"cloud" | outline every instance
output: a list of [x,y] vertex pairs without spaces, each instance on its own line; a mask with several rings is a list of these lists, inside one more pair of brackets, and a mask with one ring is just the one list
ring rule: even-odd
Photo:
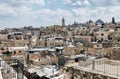
[[17,3],[20,4],[18,3],[23,4],[37,4],[41,6],[45,6],[45,1],[43,0],[12,0],[13,3]]
[[17,16],[17,13],[14,8],[7,4],[1,3],[0,6],[0,15],[3,16],[10,16],[8,15],[13,16]]
[[77,5],[81,6],[82,4],[82,2],[78,1],[76,2],[71,4],[71,5],[76,6]]
[[89,5],[90,4],[88,0],[85,0],[83,3],[83,5]]
[[65,4],[69,4],[73,1],[69,0],[63,0],[63,3]]
[[70,6],[80,6],[84,7],[85,6],[89,6],[90,2],[89,4],[89,0],[74,0],[76,1],[72,0],[63,0],[65,4],[69,5]]
[[95,21],[98,19],[101,19],[105,21],[106,23],[106,21],[109,22],[110,22],[112,17],[114,17],[118,20],[120,19],[116,16],[120,16],[119,11],[120,13],[119,7],[120,9],[120,6],[109,6],[107,7],[98,7],[94,9],[88,8],[81,8],[73,9],[72,11],[74,12],[75,16],[76,17],[81,18],[81,22],[85,22],[91,19]]
[[71,12],[67,10],[63,10],[59,8],[55,10],[47,9],[43,9],[39,11],[37,15],[39,15],[40,18],[42,18],[41,22],[42,20],[44,24],[45,22],[47,25],[51,24],[49,25],[54,24],[61,24],[61,20],[63,17],[66,18],[66,19],[68,23],[69,18],[72,17],[72,13]]
[[100,6],[98,7],[103,6],[119,6],[120,4],[120,0],[90,0],[90,2],[95,6],[97,7]]
[[40,5],[45,6],[45,1],[43,0],[30,0],[31,3],[39,4]]
[[33,16],[34,16],[35,13],[34,13],[33,9],[24,5],[22,5],[18,7],[14,7],[9,5],[5,3],[1,3],[0,6],[0,16],[7,16],[5,17],[10,16],[17,16],[18,17],[25,16],[23,17],[28,16],[26,17],[30,16],[28,17]]
[[[36,25],[40,26],[41,25],[52,25],[57,24],[61,25],[61,20],[64,16],[66,23],[66,24],[70,24],[74,22],[75,20],[80,23],[83,22],[85,22],[91,19],[94,21],[98,20],[96,19],[101,19],[105,21],[111,21],[111,17],[113,17],[114,16],[117,21],[119,21],[120,11],[120,1],[118,0],[52,0],[52,3],[51,0],[47,1],[49,0],[1,0],[0,3],[0,25],[5,25],[10,26],[8,25],[14,26],[21,25],[19,26],[30,25],[36,26]],[[16,21],[18,22],[15,22]]]
[[19,16],[33,16],[35,13],[32,8],[28,7],[24,5],[22,5],[20,6],[15,8],[15,9]]

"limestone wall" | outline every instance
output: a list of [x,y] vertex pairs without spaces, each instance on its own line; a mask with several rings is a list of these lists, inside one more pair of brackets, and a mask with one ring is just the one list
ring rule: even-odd
[[64,79],[118,79],[120,78],[116,78],[103,75],[94,73],[87,71],[89,72],[78,69],[75,69],[71,67],[70,67],[66,69],[64,69],[64,73],[65,73]]

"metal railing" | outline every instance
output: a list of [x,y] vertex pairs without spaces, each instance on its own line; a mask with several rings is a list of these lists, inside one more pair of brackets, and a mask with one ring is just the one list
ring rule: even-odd
[[120,62],[111,60],[104,60],[96,59],[96,60],[82,61],[79,62],[79,66],[88,68],[88,69],[100,72],[107,74],[115,75],[116,76],[120,76]]
[[25,76],[29,79],[45,79],[43,78],[48,79],[49,79],[49,78],[42,76],[43,77],[38,77],[40,76],[35,73],[31,73],[26,70],[24,65],[21,60],[17,59],[10,59],[12,58],[8,59],[10,58],[7,59],[3,60],[5,59],[2,60],[1,58],[0,62],[0,66],[2,69],[1,70],[3,79],[24,79],[24,75]]
[[23,73],[24,69],[23,65],[19,60],[15,59],[12,59],[8,60],[0,60],[0,66],[2,69],[1,70],[3,78],[4,79],[13,79],[11,78],[18,79],[23,79]]

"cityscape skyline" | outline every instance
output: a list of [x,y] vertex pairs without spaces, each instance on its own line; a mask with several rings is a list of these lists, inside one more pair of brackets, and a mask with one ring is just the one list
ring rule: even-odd
[[111,22],[111,18],[114,17],[116,22],[119,22],[120,20],[119,18],[120,14],[119,15],[120,9],[119,11],[120,5],[119,7],[120,1],[118,0],[0,0],[0,27],[3,28],[14,27],[29,26],[29,25],[37,27],[40,26],[47,26],[57,24],[57,25],[61,25],[61,21],[63,17],[65,18],[65,22],[66,24],[70,24],[74,22],[75,21],[80,23],[88,21],[91,19],[91,20],[96,21],[97,19],[101,19],[105,22]]
[[120,13],[120,9],[119,3],[120,5],[120,0],[0,0],[0,58],[0,79],[120,79],[120,18],[119,20]]

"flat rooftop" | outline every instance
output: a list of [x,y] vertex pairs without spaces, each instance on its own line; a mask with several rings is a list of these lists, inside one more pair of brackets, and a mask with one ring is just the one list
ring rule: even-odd
[[70,67],[74,67],[72,68],[76,69],[88,72],[98,74],[107,76],[115,78],[120,79],[120,61],[118,61],[106,59],[102,58],[104,59],[95,59],[94,61],[92,60],[81,61],[77,63],[75,62],[76,63],[71,63],[65,66]]
[[[33,66],[29,68],[28,69],[29,72],[32,73],[36,72],[39,76],[45,76],[51,79],[63,79],[64,77],[64,75],[62,71],[60,70],[56,70],[58,69],[54,66],[50,65],[45,65],[47,66],[37,67]],[[55,76],[56,75],[58,76]]]

